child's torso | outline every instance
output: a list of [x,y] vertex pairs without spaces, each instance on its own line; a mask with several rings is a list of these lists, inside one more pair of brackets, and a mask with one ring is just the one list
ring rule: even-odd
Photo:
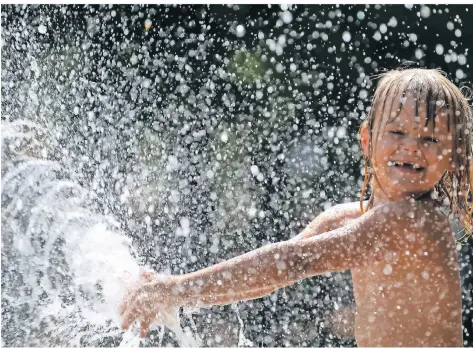
[[[461,293],[457,255],[453,236],[450,232],[446,248],[441,248],[434,242],[424,245],[414,254],[401,254],[386,250],[377,255],[372,255],[366,266],[358,269],[352,269],[353,284],[357,310],[355,328],[357,344],[361,346],[405,346],[411,344],[418,346],[457,346],[462,344],[461,321]],[[346,206],[345,218],[341,218],[340,226],[361,215],[358,203]]]

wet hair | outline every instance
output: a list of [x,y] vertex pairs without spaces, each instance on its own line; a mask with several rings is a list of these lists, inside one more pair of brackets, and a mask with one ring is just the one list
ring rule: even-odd
[[[382,123],[386,123],[399,115],[403,105],[403,100],[407,96],[412,96],[415,101],[415,120],[419,120],[419,105],[425,105],[427,114],[425,128],[432,122],[435,129],[435,119],[437,112],[441,109],[445,110],[449,129],[454,139],[452,158],[455,170],[446,172],[435,187],[433,197],[448,205],[450,213],[456,215],[461,221],[466,235],[472,235],[473,219],[472,220],[473,207],[471,200],[473,192],[472,142],[471,138],[473,130],[473,119],[468,97],[448,79],[442,71],[434,69],[407,68],[409,69],[397,69],[379,75],[380,79],[376,88],[370,110],[360,129],[360,140],[363,129],[367,129],[369,133],[368,155],[363,154],[364,164],[364,182],[360,199],[360,206],[363,214],[363,199],[368,188],[372,181],[374,172],[371,166],[371,160],[373,147],[372,143],[375,117],[383,116],[389,107],[389,116],[387,121],[382,119],[378,128],[378,133],[382,127]],[[400,96],[396,112],[392,112],[396,96]],[[368,209],[373,203],[374,195],[372,192],[368,202]],[[454,126],[450,129],[451,119]]]

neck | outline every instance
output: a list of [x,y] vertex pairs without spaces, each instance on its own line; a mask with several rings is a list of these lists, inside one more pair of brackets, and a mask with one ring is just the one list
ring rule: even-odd
[[412,198],[415,200],[419,200],[425,198],[423,197],[430,196],[431,191],[415,192],[409,192],[387,191],[383,190],[379,185],[376,179],[374,179],[372,185],[373,204],[371,205],[375,206],[389,202],[401,201],[400,200]]

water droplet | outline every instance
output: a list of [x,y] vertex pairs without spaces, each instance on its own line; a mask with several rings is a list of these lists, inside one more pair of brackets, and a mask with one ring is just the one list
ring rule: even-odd
[[346,42],[352,41],[351,40],[351,36],[350,32],[346,31],[342,34],[342,39]]
[[417,50],[416,48],[415,54],[416,58],[420,60],[424,55],[424,54],[423,50],[422,50],[418,48]]
[[151,81],[149,79],[145,79],[143,82],[143,87],[145,88],[149,88],[151,84]]
[[292,22],[293,18],[293,17],[292,13],[288,11],[285,11],[281,13],[281,20],[286,24],[290,24]]
[[252,165],[250,169],[252,174],[255,176],[259,174],[260,173],[259,170],[258,166],[254,165]]
[[242,37],[246,34],[246,30],[244,26],[242,25],[238,25],[236,28],[236,36],[238,37]]
[[420,10],[420,15],[422,18],[426,18],[430,17],[431,11],[429,7],[427,6],[422,6]]
[[38,28],[38,32],[41,34],[46,34],[47,30],[46,26],[42,25],[39,25]]
[[226,132],[224,132],[222,133],[220,138],[222,142],[226,143],[228,140],[228,133]]
[[366,99],[368,96],[368,91],[364,89],[361,89],[359,93],[359,98],[362,99]]
[[389,21],[387,25],[391,27],[396,27],[398,23],[396,18],[394,17],[392,17]]
[[386,265],[383,270],[383,273],[386,275],[391,275],[392,273],[392,266],[390,264],[386,264]]

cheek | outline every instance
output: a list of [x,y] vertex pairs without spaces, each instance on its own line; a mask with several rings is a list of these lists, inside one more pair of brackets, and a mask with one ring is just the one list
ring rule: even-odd
[[[432,172],[436,172],[437,174],[435,175],[441,175],[450,168],[451,158],[451,152],[446,152],[448,153],[443,152],[444,149],[440,149],[436,148],[438,149],[432,149],[429,151],[428,160],[431,164]],[[427,158],[427,153],[426,156]]]
[[450,162],[452,154],[452,150],[450,149],[444,149],[446,148],[441,146],[429,145],[431,146],[424,147],[424,155],[428,157],[430,162]]
[[378,144],[377,150],[376,153],[376,160],[380,163],[385,163],[393,154],[396,150],[396,148],[394,147],[392,142],[384,140],[381,140]]
[[395,142],[388,136],[384,137],[381,137],[376,144],[377,152],[381,153],[385,153],[390,151],[395,145]]
[[438,157],[441,155],[441,151],[440,147],[433,144],[429,144],[431,145],[422,145],[422,152],[423,152],[425,156],[429,158],[429,162],[430,161],[436,162],[442,159]]
[[379,136],[378,140],[378,144],[386,146],[387,145],[393,143],[393,141],[394,139],[392,134],[388,133],[383,133]]

